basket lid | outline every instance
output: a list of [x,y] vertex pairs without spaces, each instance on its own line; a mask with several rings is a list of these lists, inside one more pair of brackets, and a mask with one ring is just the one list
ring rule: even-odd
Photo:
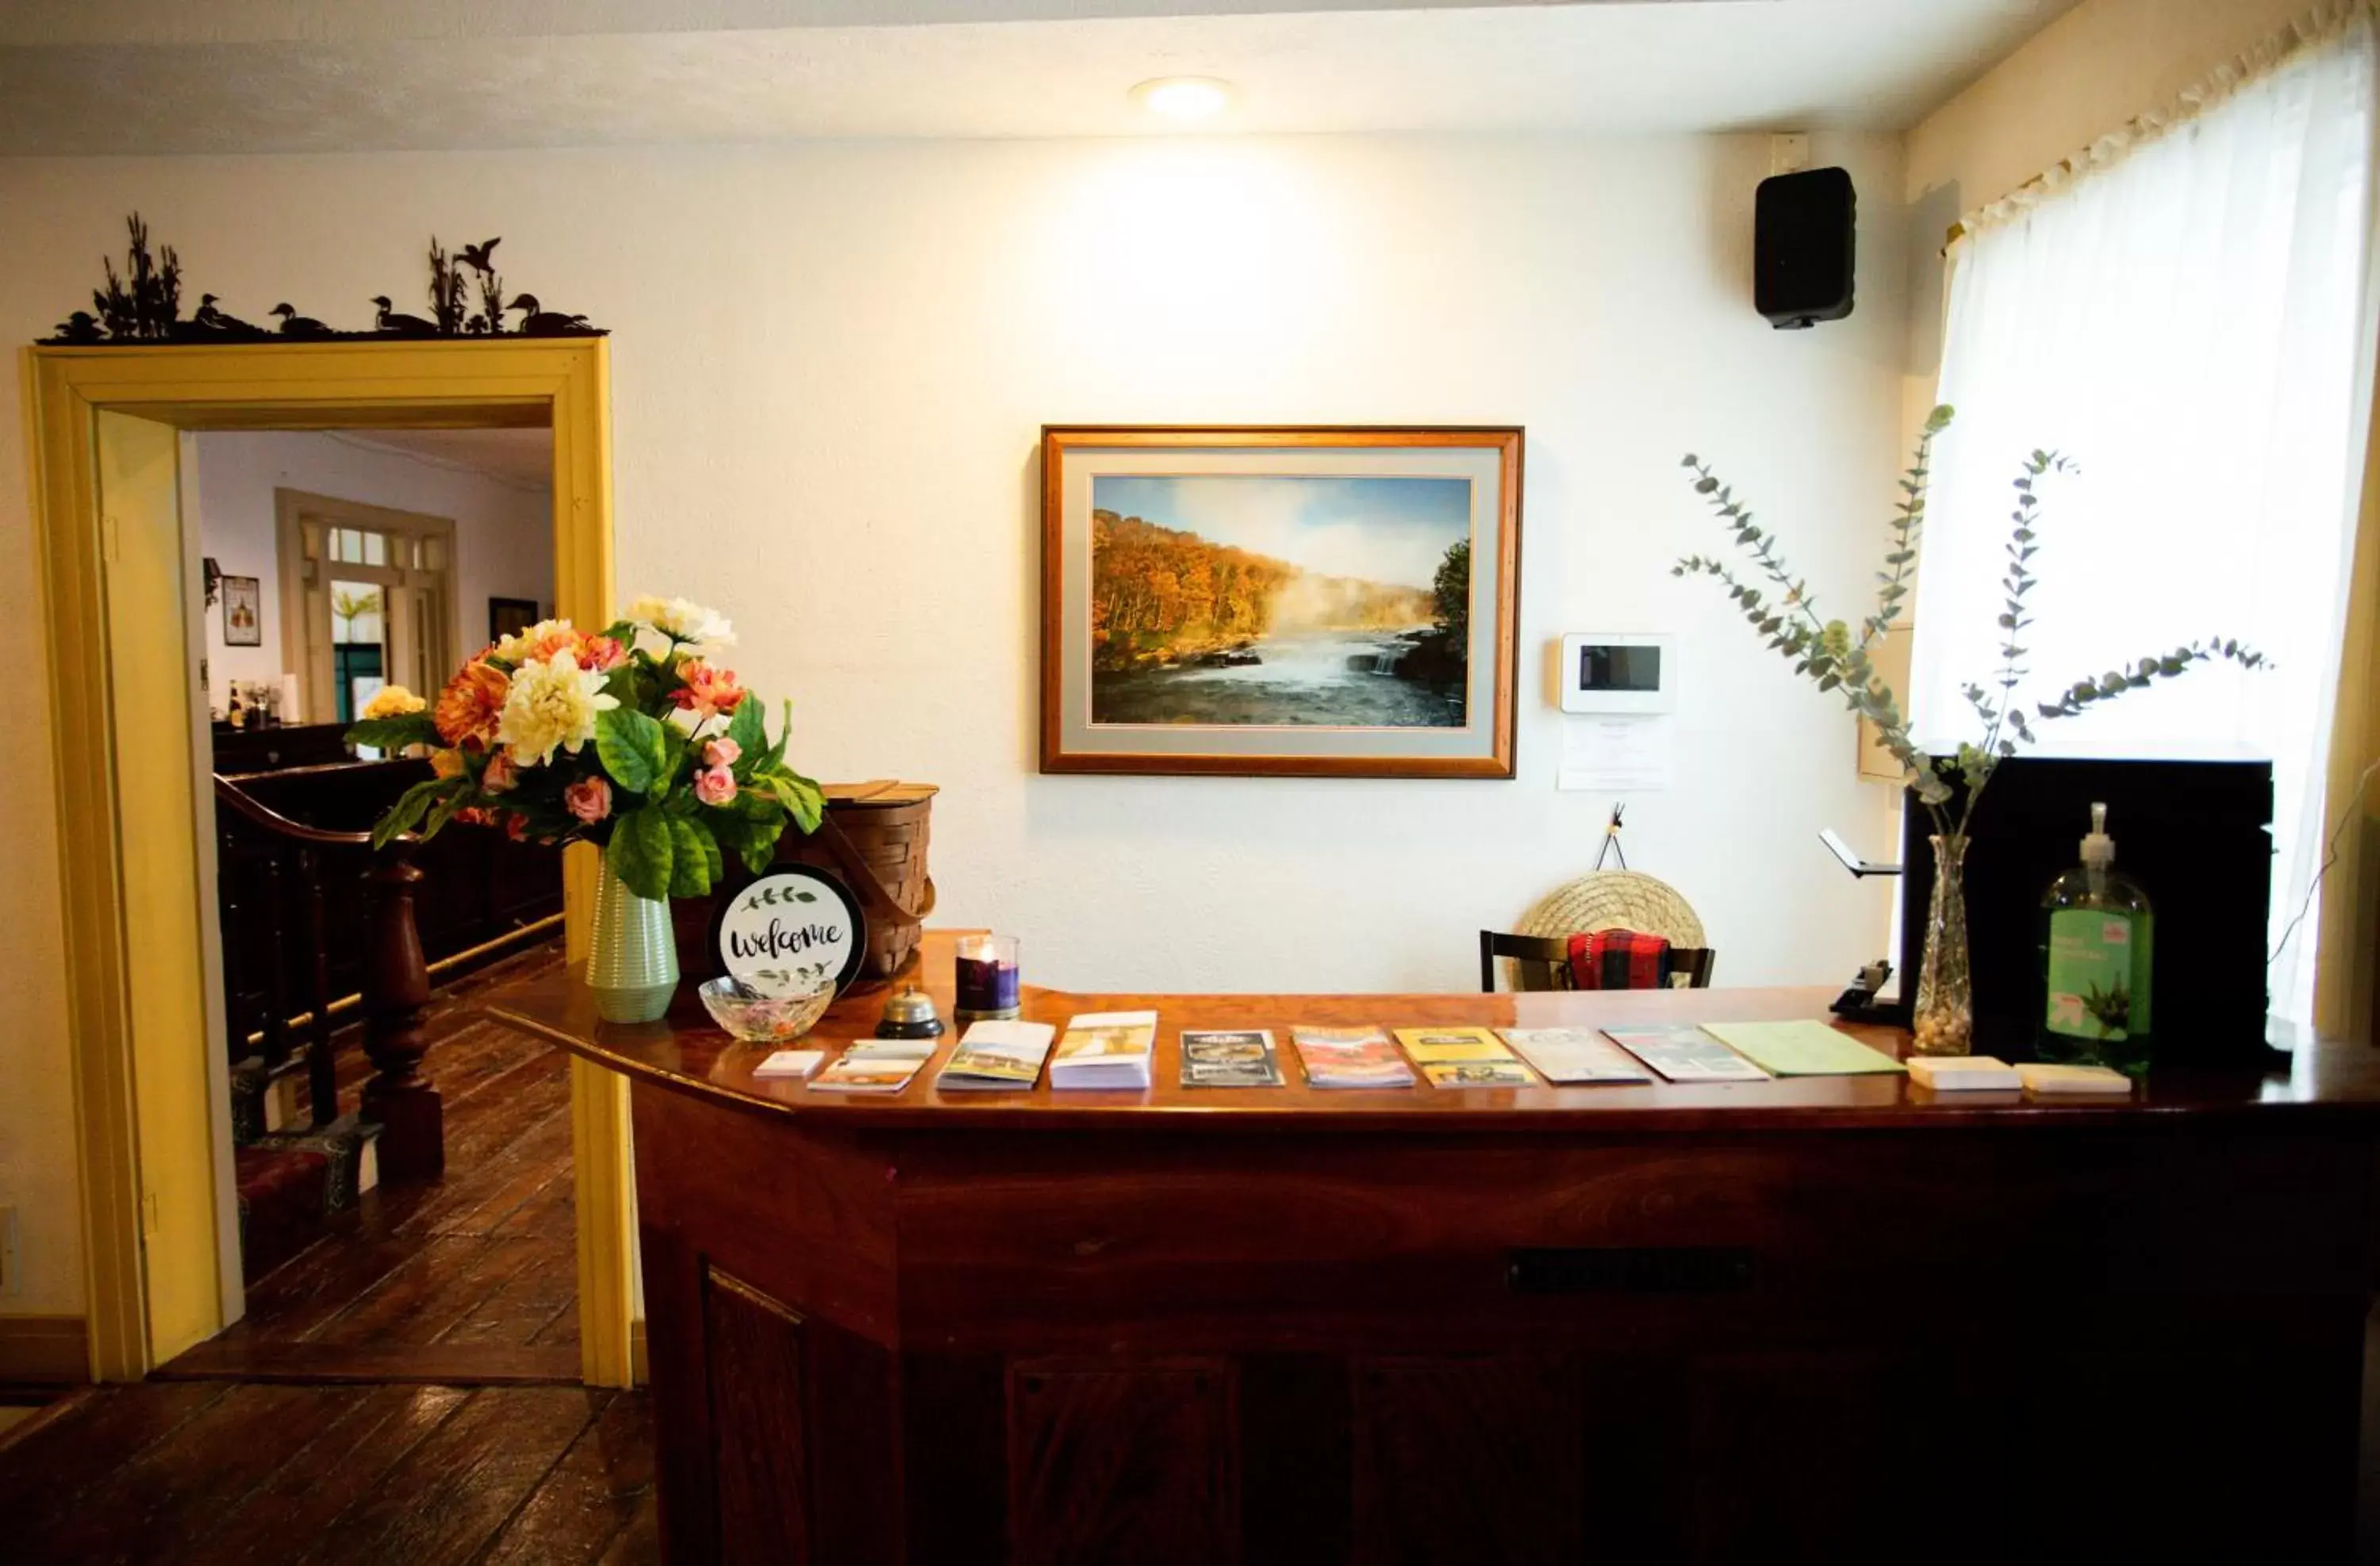
[[885,780],[852,783],[830,783],[822,785],[822,792],[829,804],[841,807],[886,807],[917,804],[931,797],[940,791],[938,785]]

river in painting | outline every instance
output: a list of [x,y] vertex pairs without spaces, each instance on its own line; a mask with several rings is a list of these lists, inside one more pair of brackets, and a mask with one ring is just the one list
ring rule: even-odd
[[1104,724],[1172,724],[1385,727],[1461,727],[1463,722],[1463,688],[1422,683],[1388,672],[1411,643],[1409,633],[1370,630],[1318,630],[1264,637],[1220,657],[1261,660],[1220,665],[1199,660],[1178,666],[1099,673],[1093,679],[1093,722]]

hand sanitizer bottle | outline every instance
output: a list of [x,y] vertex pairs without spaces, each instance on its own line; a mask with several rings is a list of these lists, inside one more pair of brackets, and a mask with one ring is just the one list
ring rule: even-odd
[[2103,1065],[2137,1076],[2146,1072],[2150,1053],[2153,941],[2153,915],[2148,899],[2134,881],[2112,869],[2116,845],[2107,831],[2107,805],[2092,805],[2092,832],[2082,841],[2080,867],[2062,874],[2043,899],[2042,953],[2046,979],[2046,1006],[2035,1050],[2044,1061]]

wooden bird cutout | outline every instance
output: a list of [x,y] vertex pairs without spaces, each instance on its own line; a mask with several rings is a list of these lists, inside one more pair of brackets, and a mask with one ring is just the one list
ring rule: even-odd
[[492,252],[501,242],[501,236],[476,245],[466,244],[460,248],[459,258],[463,262],[483,274],[493,273]]
[[517,331],[526,335],[555,335],[573,334],[589,331],[590,325],[584,314],[566,314],[543,310],[535,295],[524,293],[516,296],[507,310],[527,312]]
[[280,318],[279,333],[286,337],[316,338],[332,336],[332,331],[326,324],[316,319],[298,314],[292,305],[285,301],[275,306],[270,313]]
[[371,301],[378,307],[375,322],[375,329],[382,334],[406,337],[433,337],[441,334],[437,324],[421,317],[394,311],[391,298],[385,296],[375,296]]

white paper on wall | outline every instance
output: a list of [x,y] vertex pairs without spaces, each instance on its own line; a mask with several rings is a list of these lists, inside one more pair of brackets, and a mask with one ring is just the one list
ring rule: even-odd
[[1557,786],[1562,791],[1632,792],[1662,790],[1671,786],[1672,718],[1667,715],[1612,715],[1563,718]]

